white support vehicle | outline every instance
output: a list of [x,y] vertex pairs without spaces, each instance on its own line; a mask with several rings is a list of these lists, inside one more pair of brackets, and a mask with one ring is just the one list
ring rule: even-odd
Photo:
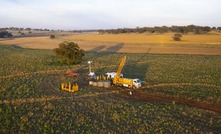
[[[106,74],[108,78],[114,79],[115,75],[116,77],[116,72],[107,72]],[[123,78],[123,74],[121,72],[120,77],[121,78]]]

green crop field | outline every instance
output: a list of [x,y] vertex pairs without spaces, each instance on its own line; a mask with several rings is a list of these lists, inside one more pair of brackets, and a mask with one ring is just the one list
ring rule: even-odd
[[[83,63],[73,66],[63,65],[57,64],[54,54],[51,50],[26,49],[15,45],[0,45],[0,126],[0,133],[220,133],[221,127],[221,56],[212,55],[208,56],[204,55],[184,55],[142,54],[97,52],[86,52]],[[120,62],[121,57],[127,54],[127,60],[123,70],[124,77],[133,78],[140,78],[143,82],[143,88],[135,90],[133,95],[129,96],[123,88],[115,87],[108,89],[89,86],[87,77],[88,69],[87,61],[92,59],[92,68],[96,73],[101,74],[112,71],[116,71]],[[62,82],[68,81],[79,84],[79,91],[72,93],[62,91],[60,86]],[[161,99],[153,99],[144,98],[140,99],[136,92],[141,92],[150,96],[161,97]],[[76,78],[65,76],[65,72],[69,69],[80,74],[80,76]],[[187,103],[191,101],[194,105]],[[209,106],[208,108],[203,106]]]

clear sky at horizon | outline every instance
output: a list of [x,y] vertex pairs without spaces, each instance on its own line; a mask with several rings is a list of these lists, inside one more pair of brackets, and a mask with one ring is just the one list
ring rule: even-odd
[[169,26],[176,25],[181,26],[194,24],[195,25],[215,27],[221,27],[221,0],[0,0],[0,28],[7,27],[21,27],[57,29],[76,30],[85,29],[101,29],[120,28],[127,27],[131,28],[140,27],[164,26],[163,25]]

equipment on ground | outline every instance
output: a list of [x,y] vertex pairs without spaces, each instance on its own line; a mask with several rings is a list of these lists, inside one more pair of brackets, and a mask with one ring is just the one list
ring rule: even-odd
[[112,81],[108,80],[107,75],[98,75],[100,76],[95,76],[97,77],[93,78],[89,81],[89,85],[94,86],[108,88],[111,86],[111,82]]
[[121,61],[115,76],[113,80],[113,84],[116,85],[122,86],[130,88],[140,88],[141,86],[141,82],[138,78],[134,79],[125,78],[121,78],[120,75],[125,64],[126,60],[126,56],[124,56]]
[[91,67],[92,61],[88,61],[89,67],[89,72],[88,76],[92,78],[95,78],[96,76],[94,72],[92,71]]
[[79,88],[77,83],[74,85],[73,85],[69,82],[64,82],[66,83],[62,83],[61,86],[62,90],[64,90],[70,92],[74,92],[78,91],[78,87]]
[[[120,64],[116,73],[114,72],[106,73],[106,75],[103,75],[97,76],[93,73],[95,72],[91,72],[91,65],[92,61],[88,61],[89,67],[89,75],[91,79],[89,82],[89,85],[101,87],[109,88],[112,82],[113,85],[122,86],[130,88],[140,88],[141,86],[141,82],[138,78],[134,79],[127,78],[123,78],[123,74],[121,73],[126,61],[126,56],[124,56],[121,61]],[[90,75],[91,74],[93,75]]]
[[67,77],[68,76],[76,77],[79,76],[79,73],[75,73],[70,71],[69,69],[66,73]]

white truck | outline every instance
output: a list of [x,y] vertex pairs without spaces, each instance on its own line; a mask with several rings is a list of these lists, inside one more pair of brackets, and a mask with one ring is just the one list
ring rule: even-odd
[[[141,86],[141,82],[138,78],[134,79],[123,78],[123,74],[121,72],[120,76],[121,77],[116,80],[112,82],[115,84],[126,87],[133,88],[140,88]],[[109,72],[105,74],[107,75],[107,77],[112,79],[113,81],[115,77],[117,73],[115,72]]]

